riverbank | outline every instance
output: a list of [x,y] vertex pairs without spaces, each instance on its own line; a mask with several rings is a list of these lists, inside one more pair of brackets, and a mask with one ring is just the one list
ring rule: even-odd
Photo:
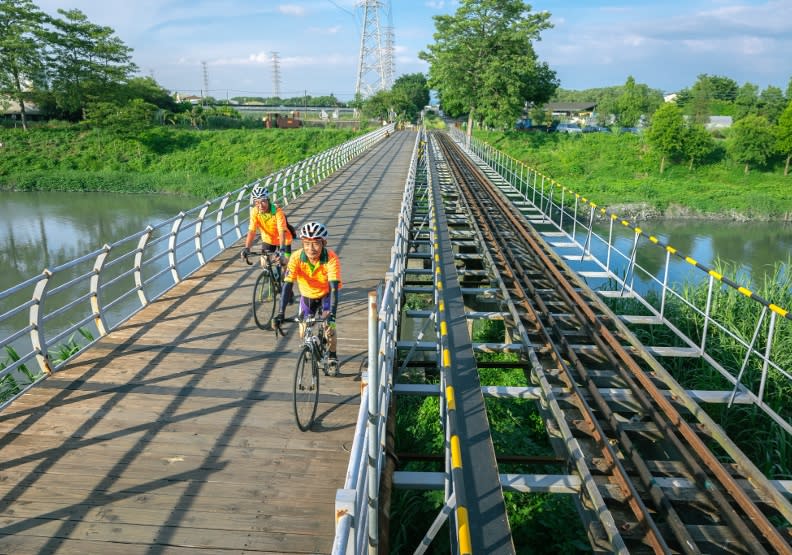
[[783,176],[783,169],[772,167],[754,170],[745,175],[742,166],[723,160],[689,168],[683,163],[670,165],[663,174],[659,173],[660,161],[641,135],[592,133],[576,135],[516,132],[494,132],[478,131],[474,136],[553,179],[559,184],[622,217],[640,220],[663,218],[711,219],[744,221],[757,220],[763,221],[792,220],[792,196],[788,192],[792,182],[792,176]]
[[159,127],[147,131],[136,137],[126,136],[64,124],[60,127],[37,128],[27,132],[20,129],[0,129],[0,189],[25,191],[40,190],[169,193],[211,198],[349,140],[362,133],[353,130],[308,128],[296,129],[273,129],[189,130]]

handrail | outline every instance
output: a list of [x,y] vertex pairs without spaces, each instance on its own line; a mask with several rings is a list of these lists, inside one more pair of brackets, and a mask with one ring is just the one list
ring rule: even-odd
[[[631,295],[686,345],[690,352],[702,358],[733,386],[731,404],[738,392],[755,404],[788,434],[792,435],[792,423],[767,404],[770,371],[792,383],[792,369],[784,369],[773,357],[774,338],[781,337],[780,326],[791,325],[792,315],[787,309],[765,299],[725,276],[664,243],[641,228],[561,185],[551,178],[475,138],[469,140],[459,131],[453,128],[449,133],[470,155],[491,170],[496,178],[539,212],[536,224],[552,226],[583,253],[579,260],[587,259],[599,266],[604,277],[619,286],[618,296]],[[714,286],[717,281],[757,303],[761,309],[754,324],[750,341],[731,324],[719,321],[713,311],[715,295],[723,293],[723,288]],[[706,298],[701,306],[686,298],[675,289],[669,279],[670,255],[676,256],[704,274],[708,281]],[[723,333],[745,351],[740,368],[727,368],[708,351],[707,339],[715,332]],[[671,319],[668,308],[670,299],[681,303],[701,318],[700,339],[695,340],[687,335]],[[636,262],[638,250],[647,245],[665,250],[664,276],[662,280]],[[659,308],[654,305],[633,286],[637,272],[660,291]],[[616,246],[615,221],[633,232],[630,253],[624,252]],[[758,366],[758,384],[752,388],[743,382],[751,360]],[[607,218],[609,236],[603,237],[594,230],[595,218]],[[625,265],[624,275],[617,274],[616,261],[617,256]],[[561,195],[553,195],[559,189]],[[760,337],[765,343],[758,344]]]
[[[0,341],[0,350],[10,358],[0,364],[0,410],[32,386],[58,370],[80,352],[114,329],[221,253],[228,244],[234,243],[246,233],[250,189],[261,183],[267,183],[274,197],[287,204],[387,136],[394,129],[391,124],[351,140],[282,169],[196,206],[173,217],[51,269],[0,292],[0,299],[17,304],[0,315],[0,322],[11,322],[16,331]],[[27,310],[30,320],[24,324],[18,322],[20,313]],[[118,302],[137,291],[137,302]],[[297,190],[289,175],[300,175],[300,186]]]
[[384,283],[377,288],[376,306],[370,310],[369,337],[369,371],[364,373],[361,406],[343,489],[338,489],[336,497],[336,533],[332,551],[333,555],[374,553],[379,543],[378,530],[378,494],[385,453],[381,447],[385,433],[393,385],[392,369],[397,357],[398,329],[404,290],[416,178],[422,133],[418,133],[416,138],[409,167],[391,251],[391,258]]

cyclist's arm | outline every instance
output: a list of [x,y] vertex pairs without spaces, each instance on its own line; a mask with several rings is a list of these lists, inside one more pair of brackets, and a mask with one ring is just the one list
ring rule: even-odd
[[338,303],[339,281],[329,281],[330,290],[329,294],[330,296],[330,315],[332,318],[332,320],[335,320],[337,309]]
[[279,243],[279,248],[282,252],[286,253],[286,232],[287,228],[285,215],[282,209],[278,208],[276,211],[276,225]]
[[255,206],[251,208],[249,214],[249,226],[248,231],[245,242],[245,249],[249,250],[252,246],[255,240],[257,229],[257,216],[258,212]]
[[290,281],[284,281],[282,288],[281,295],[279,301],[279,306],[278,315],[282,318],[285,313],[286,308],[287,300],[292,298],[293,283]]
[[245,248],[249,250],[252,247],[256,237],[256,229],[248,231],[245,242]]

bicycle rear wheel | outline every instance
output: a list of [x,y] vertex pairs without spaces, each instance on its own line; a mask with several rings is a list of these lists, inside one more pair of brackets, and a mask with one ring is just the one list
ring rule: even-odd
[[253,293],[253,311],[256,324],[260,329],[267,329],[270,325],[275,312],[278,294],[277,283],[267,271],[263,271],[258,277],[256,281]]
[[293,405],[296,422],[300,430],[307,431],[313,423],[317,409],[319,392],[319,381],[318,366],[314,354],[310,348],[305,346],[302,350],[298,359],[294,378],[293,397]]

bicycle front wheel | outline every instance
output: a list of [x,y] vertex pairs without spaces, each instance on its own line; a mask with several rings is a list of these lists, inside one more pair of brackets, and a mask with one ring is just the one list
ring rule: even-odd
[[307,431],[313,423],[317,409],[319,393],[319,381],[318,366],[314,354],[310,348],[305,346],[302,350],[298,359],[294,378],[293,397],[293,405],[296,422],[301,431]]
[[267,271],[263,271],[257,278],[253,293],[253,311],[256,324],[260,329],[267,329],[270,325],[275,312],[278,294],[277,283]]

